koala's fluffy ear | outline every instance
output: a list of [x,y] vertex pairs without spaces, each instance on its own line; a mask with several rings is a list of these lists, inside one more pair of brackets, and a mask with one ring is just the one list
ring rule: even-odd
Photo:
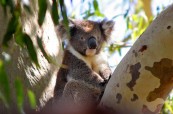
[[105,40],[107,41],[111,34],[111,33],[113,30],[115,22],[112,20],[103,19],[105,20],[101,21],[101,26],[105,36]]
[[69,19],[69,27],[74,27],[75,25],[75,20],[73,19]]
[[[57,29],[56,29],[58,37],[64,40],[67,39],[67,31],[63,23],[63,21],[61,21],[57,27]],[[69,20],[69,28],[76,26],[75,25],[75,24],[74,20],[70,19]]]

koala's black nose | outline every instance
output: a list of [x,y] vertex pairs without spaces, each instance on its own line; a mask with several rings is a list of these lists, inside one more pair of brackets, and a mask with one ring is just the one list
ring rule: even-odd
[[89,49],[96,49],[97,45],[96,38],[92,37],[91,36],[88,40],[88,45]]

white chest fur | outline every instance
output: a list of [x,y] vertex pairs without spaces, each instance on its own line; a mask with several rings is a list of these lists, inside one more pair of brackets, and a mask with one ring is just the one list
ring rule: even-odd
[[79,59],[85,62],[89,68],[90,68],[96,72],[99,73],[99,71],[103,69],[105,66],[106,64],[107,66],[107,58],[106,57],[102,52],[96,55],[92,56],[86,57],[77,52],[70,44],[67,48],[71,53]]

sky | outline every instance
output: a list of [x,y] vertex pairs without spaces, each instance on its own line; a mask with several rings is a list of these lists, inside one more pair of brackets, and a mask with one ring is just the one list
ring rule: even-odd
[[[96,0],[99,2],[99,6],[100,10],[105,16],[108,19],[112,19],[112,17],[113,17],[120,14],[124,14],[129,7],[128,0]],[[66,7],[68,12],[68,15],[74,15],[75,13],[75,18],[78,19],[82,19],[83,15],[80,15],[89,8],[88,1],[89,1],[92,3],[93,0],[84,0],[84,2],[82,5],[81,3],[83,0],[73,0],[73,3],[71,4],[70,0],[65,0]],[[112,38],[111,43],[116,42],[120,42],[124,37],[126,30],[126,22],[123,17],[124,16],[118,16],[118,17],[114,19],[115,23],[114,31],[112,35]],[[126,54],[129,50],[131,48],[122,48],[121,52],[121,56],[118,52],[116,52],[110,56],[109,54],[108,62],[112,69],[113,70],[115,69],[118,64]],[[154,16],[156,16],[158,12],[161,12],[163,8],[163,6],[166,7],[172,3],[173,3],[173,0],[152,0],[152,11]],[[103,18],[96,17],[92,17],[88,19],[95,20],[100,20]],[[132,41],[130,45],[134,45],[132,44],[136,41]],[[133,10],[134,9],[130,8],[130,11],[133,12]],[[106,54],[108,54],[107,51]],[[131,5],[133,5],[132,3]]]

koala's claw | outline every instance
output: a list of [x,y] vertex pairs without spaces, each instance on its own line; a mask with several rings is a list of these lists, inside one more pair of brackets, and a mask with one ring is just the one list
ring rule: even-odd
[[103,79],[107,81],[110,79],[112,73],[110,69],[107,69],[101,72],[100,71],[100,75],[104,78]]
[[104,82],[107,83],[108,83],[109,79],[105,79]]
[[109,79],[104,80],[108,82],[110,79],[112,75],[111,75],[107,78]]
[[102,86],[105,86],[107,82],[105,80],[104,82],[102,82],[98,85]]

